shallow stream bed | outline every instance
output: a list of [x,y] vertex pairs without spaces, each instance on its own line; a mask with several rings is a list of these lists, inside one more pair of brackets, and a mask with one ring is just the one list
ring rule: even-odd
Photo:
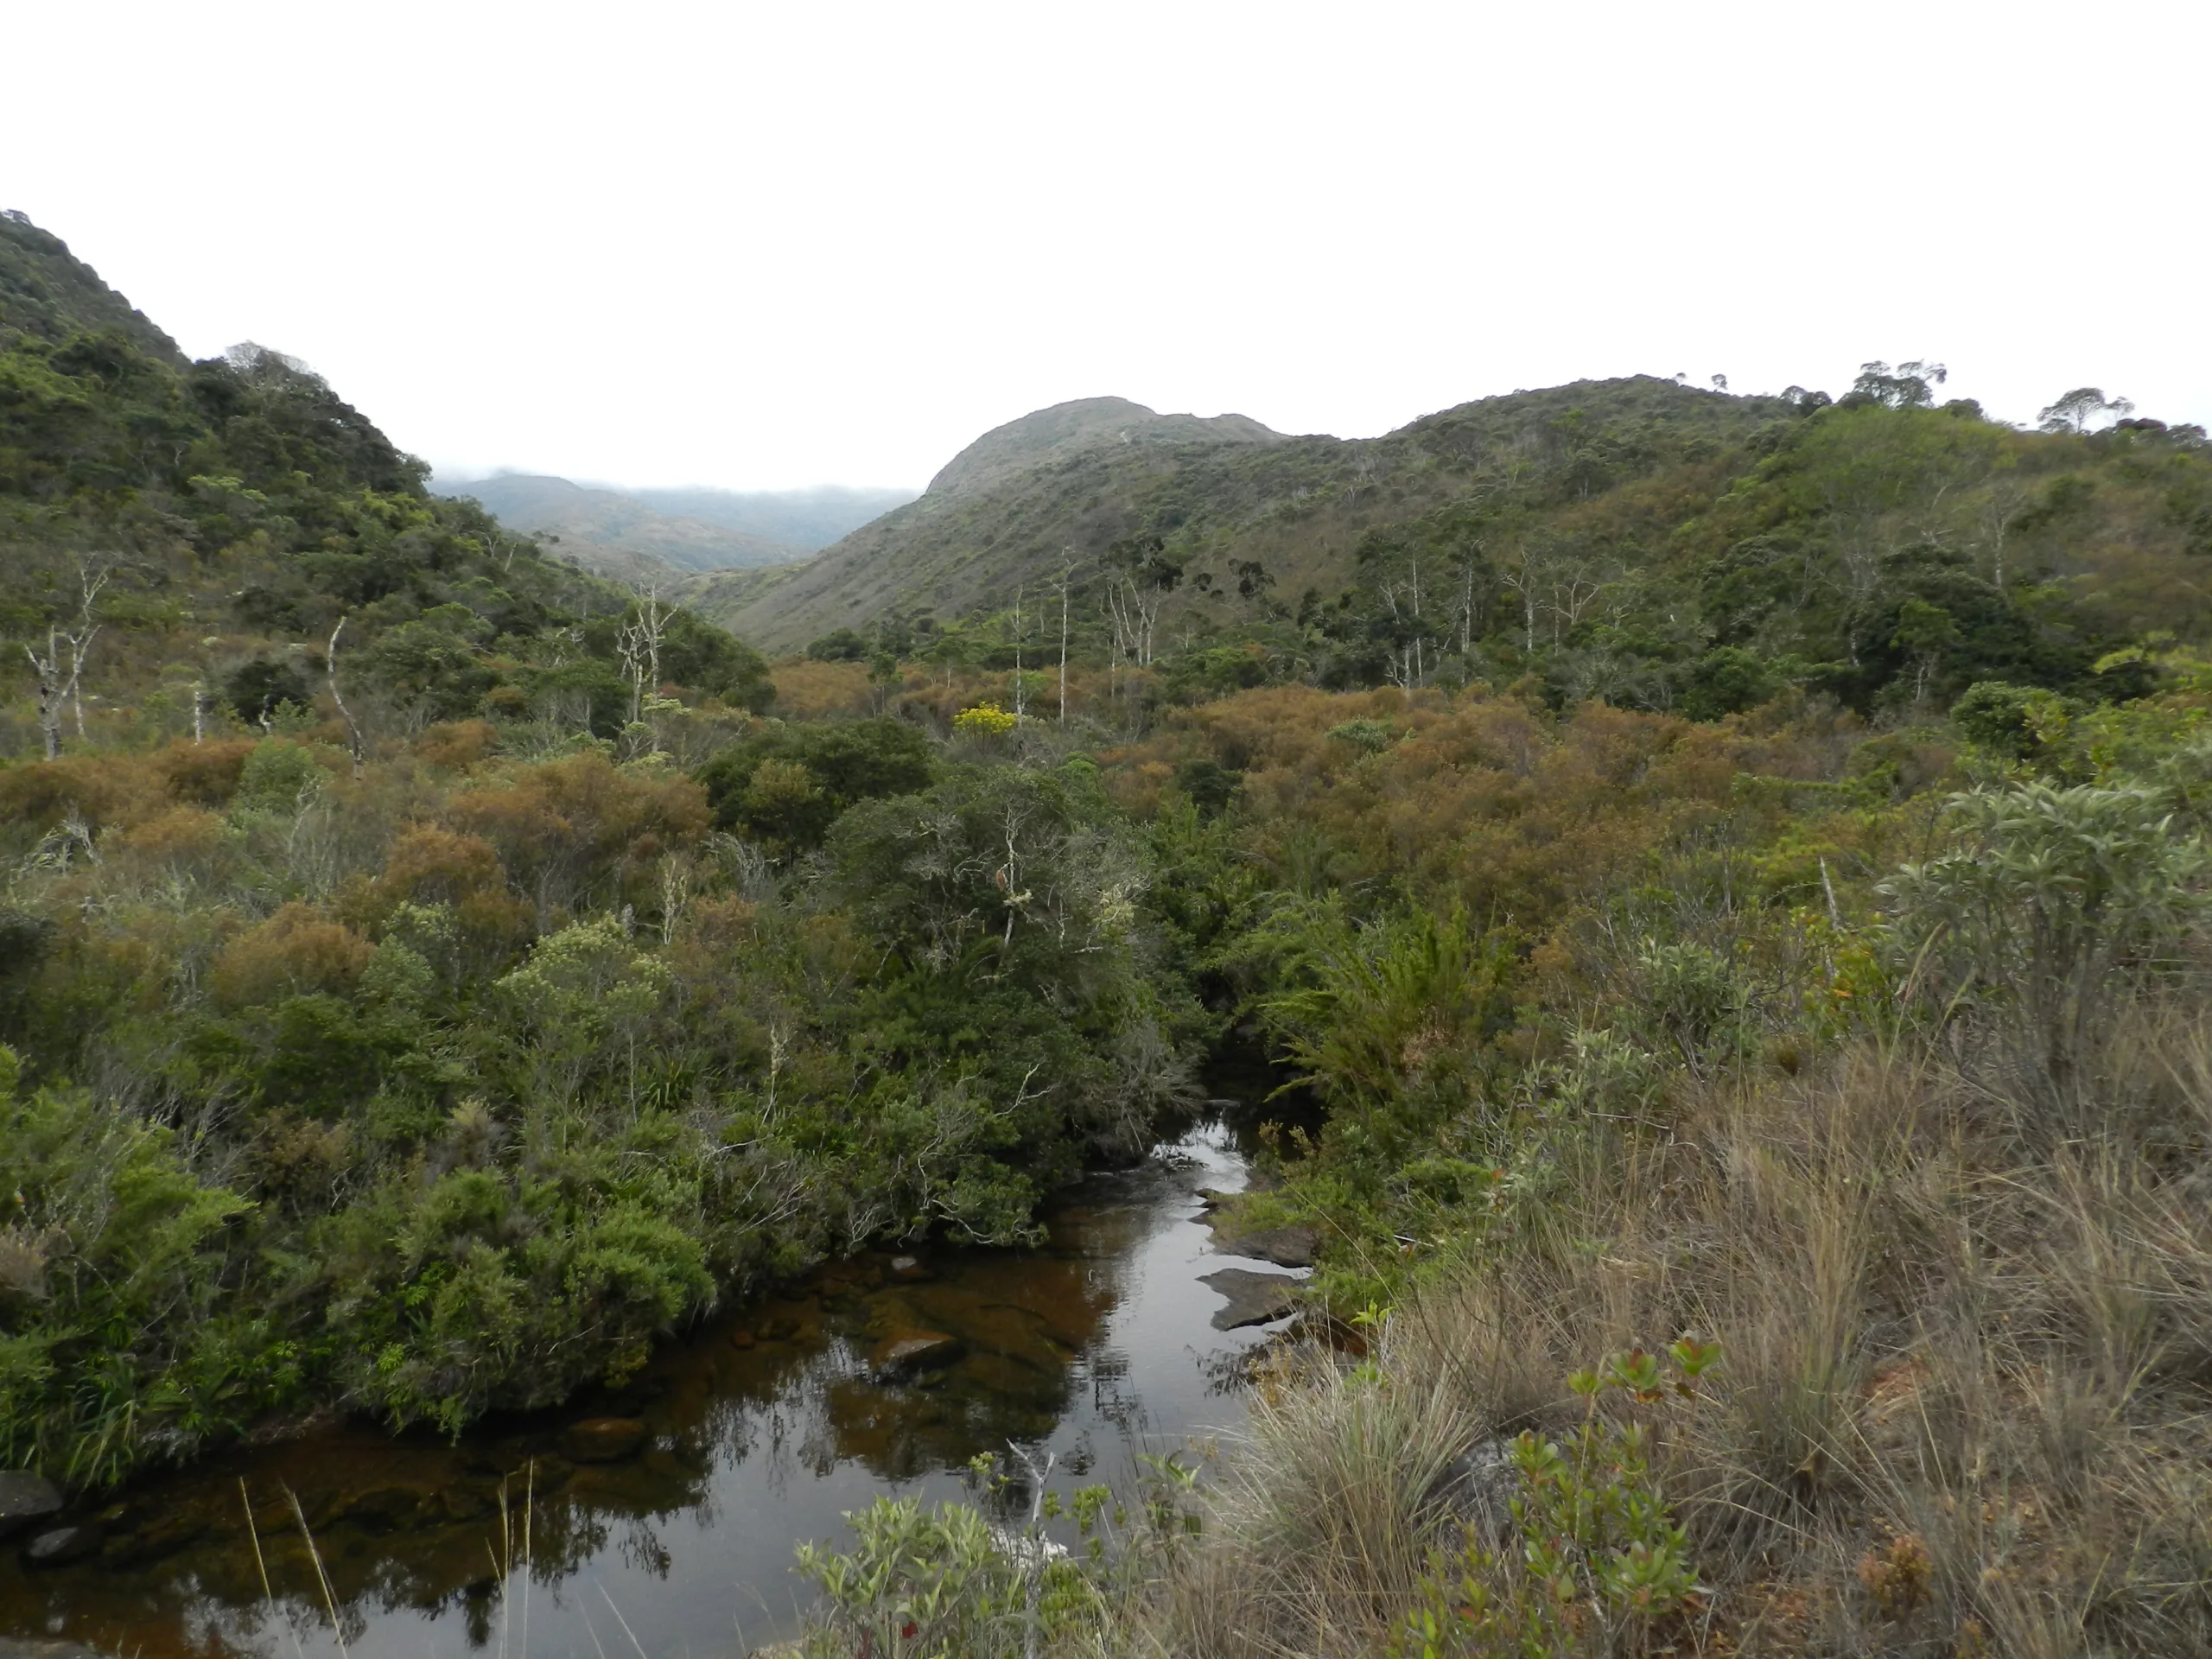
[[533,1659],[732,1656],[792,1629],[808,1592],[789,1568],[796,1540],[843,1538],[840,1516],[883,1494],[961,1497],[969,1459],[1015,1444],[1056,1459],[1052,1484],[1134,1486],[1138,1454],[1167,1452],[1238,1426],[1244,1409],[1233,1382],[1236,1357],[1267,1332],[1211,1328],[1224,1299],[1199,1279],[1224,1267],[1274,1268],[1212,1250],[1199,1190],[1241,1187],[1246,1170],[1228,1129],[1210,1124],[1135,1170],[1090,1179],[1051,1211],[1043,1249],[872,1256],[835,1266],[664,1347],[632,1385],[556,1412],[486,1422],[459,1443],[351,1423],[134,1486],[98,1519],[98,1545],[76,1562],[35,1568],[0,1545],[0,1635],[70,1639],[141,1659],[233,1654],[308,1659],[338,1655],[315,1567],[286,1494],[296,1493],[336,1600],[350,1659],[458,1659],[480,1650]]

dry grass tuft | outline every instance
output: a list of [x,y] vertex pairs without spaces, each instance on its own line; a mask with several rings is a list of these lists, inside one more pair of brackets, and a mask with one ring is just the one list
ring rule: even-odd
[[1696,1331],[1726,1345],[1719,1383],[1662,1446],[1664,1472],[1713,1594],[1714,1650],[1748,1655],[2212,1655],[2212,1014],[2180,999],[2131,1005],[2101,1047],[2100,1071],[2057,1110],[2000,1044],[1918,1052],[1869,1043],[1791,1078],[1712,1087],[1688,1103],[1663,1146],[1592,1137],[1541,1217],[1460,1259],[1390,1321],[1382,1391],[1350,1386],[1332,1370],[1261,1412],[1207,1542],[1164,1592],[1152,1639],[1165,1650],[1216,1656],[1382,1651],[1438,1518],[1422,1503],[1446,1460],[1479,1441],[1567,1421],[1564,1373],[1605,1351]]

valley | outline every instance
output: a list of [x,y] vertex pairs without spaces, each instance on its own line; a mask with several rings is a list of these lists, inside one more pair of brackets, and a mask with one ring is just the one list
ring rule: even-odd
[[429,1651],[848,1656],[2212,1653],[2212,443],[2096,387],[2059,388],[2031,426],[1946,396],[1940,363],[1867,361],[1849,385],[1750,396],[1639,374],[1477,398],[1357,442],[1093,397],[1007,421],[958,451],[922,493],[608,491],[518,474],[448,486],[302,361],[251,343],[196,361],[42,228],[0,224],[0,1637],[154,1656]]

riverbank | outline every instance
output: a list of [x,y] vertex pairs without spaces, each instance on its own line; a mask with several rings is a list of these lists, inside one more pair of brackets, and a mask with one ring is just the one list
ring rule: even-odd
[[[258,1534],[278,1607],[315,1654],[334,1654],[313,1560],[284,1494],[296,1492],[345,1619],[352,1656],[453,1654],[517,1617],[530,1580],[532,1656],[593,1656],[592,1635],[620,1642],[609,1601],[652,1650],[718,1651],[792,1630],[810,1592],[789,1571],[795,1541],[839,1537],[842,1515],[883,1492],[962,1497],[968,1459],[1014,1441],[1057,1459],[1056,1482],[1130,1481],[1138,1452],[1166,1452],[1242,1421],[1236,1361],[1267,1330],[1215,1331],[1219,1300],[1199,1280],[1225,1267],[1267,1264],[1214,1252],[1201,1192],[1241,1187],[1246,1166],[1230,1134],[1205,1126],[1140,1168],[1090,1177],[1047,1211],[1048,1243],[1035,1250],[880,1251],[822,1269],[665,1347],[622,1389],[590,1391],[556,1412],[491,1418],[458,1441],[352,1421],[134,1486],[100,1511],[105,1537],[95,1557],[43,1572],[0,1559],[0,1629],[25,1635],[53,1633],[150,1659],[258,1651],[270,1636],[252,1540]],[[939,1344],[900,1358],[899,1345],[924,1336]],[[239,1482],[253,1500],[254,1530],[247,1529]],[[526,1510],[530,1567],[520,1562]]]

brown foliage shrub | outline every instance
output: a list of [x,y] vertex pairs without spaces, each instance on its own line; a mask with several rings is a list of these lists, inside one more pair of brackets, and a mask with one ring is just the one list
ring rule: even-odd
[[851,662],[820,662],[800,658],[776,664],[771,671],[778,712],[791,719],[809,720],[843,715],[858,715],[874,712],[867,664]]
[[394,842],[376,888],[386,906],[402,901],[455,905],[477,893],[505,890],[505,877],[496,850],[479,836],[459,834],[429,823],[409,826]]
[[415,752],[425,763],[446,770],[463,772],[493,754],[499,747],[499,731],[489,722],[480,719],[434,725],[416,742]]
[[1885,1615],[1894,1619],[1906,1618],[1926,1600],[1930,1592],[1932,1562],[1926,1544],[1916,1535],[1908,1532],[1893,1539],[1885,1551],[1870,1551],[1861,1556],[1855,1571],[1864,1590]]
[[588,896],[608,904],[652,901],[652,866],[660,854],[696,844],[710,823],[705,791],[683,774],[641,767],[618,767],[601,752],[594,750],[505,772],[451,798],[444,814],[452,824],[489,842],[515,884],[537,904],[541,924]]
[[222,739],[198,745],[178,741],[156,758],[155,764],[169,793],[178,799],[193,804],[219,808],[227,804],[238,791],[245,762],[257,746],[257,739]]
[[73,810],[93,832],[131,816],[131,808],[150,794],[142,772],[130,758],[66,754],[60,760],[0,766],[0,823],[17,824],[35,836],[45,834],[63,823]]
[[225,866],[228,826],[221,814],[191,805],[179,805],[134,823],[114,836],[115,849],[143,868],[177,881],[212,879]]
[[216,957],[210,975],[211,989],[218,1003],[230,1009],[268,1002],[283,996],[322,991],[340,992],[351,986],[373,950],[367,939],[305,904],[289,903],[262,924],[230,941]]

